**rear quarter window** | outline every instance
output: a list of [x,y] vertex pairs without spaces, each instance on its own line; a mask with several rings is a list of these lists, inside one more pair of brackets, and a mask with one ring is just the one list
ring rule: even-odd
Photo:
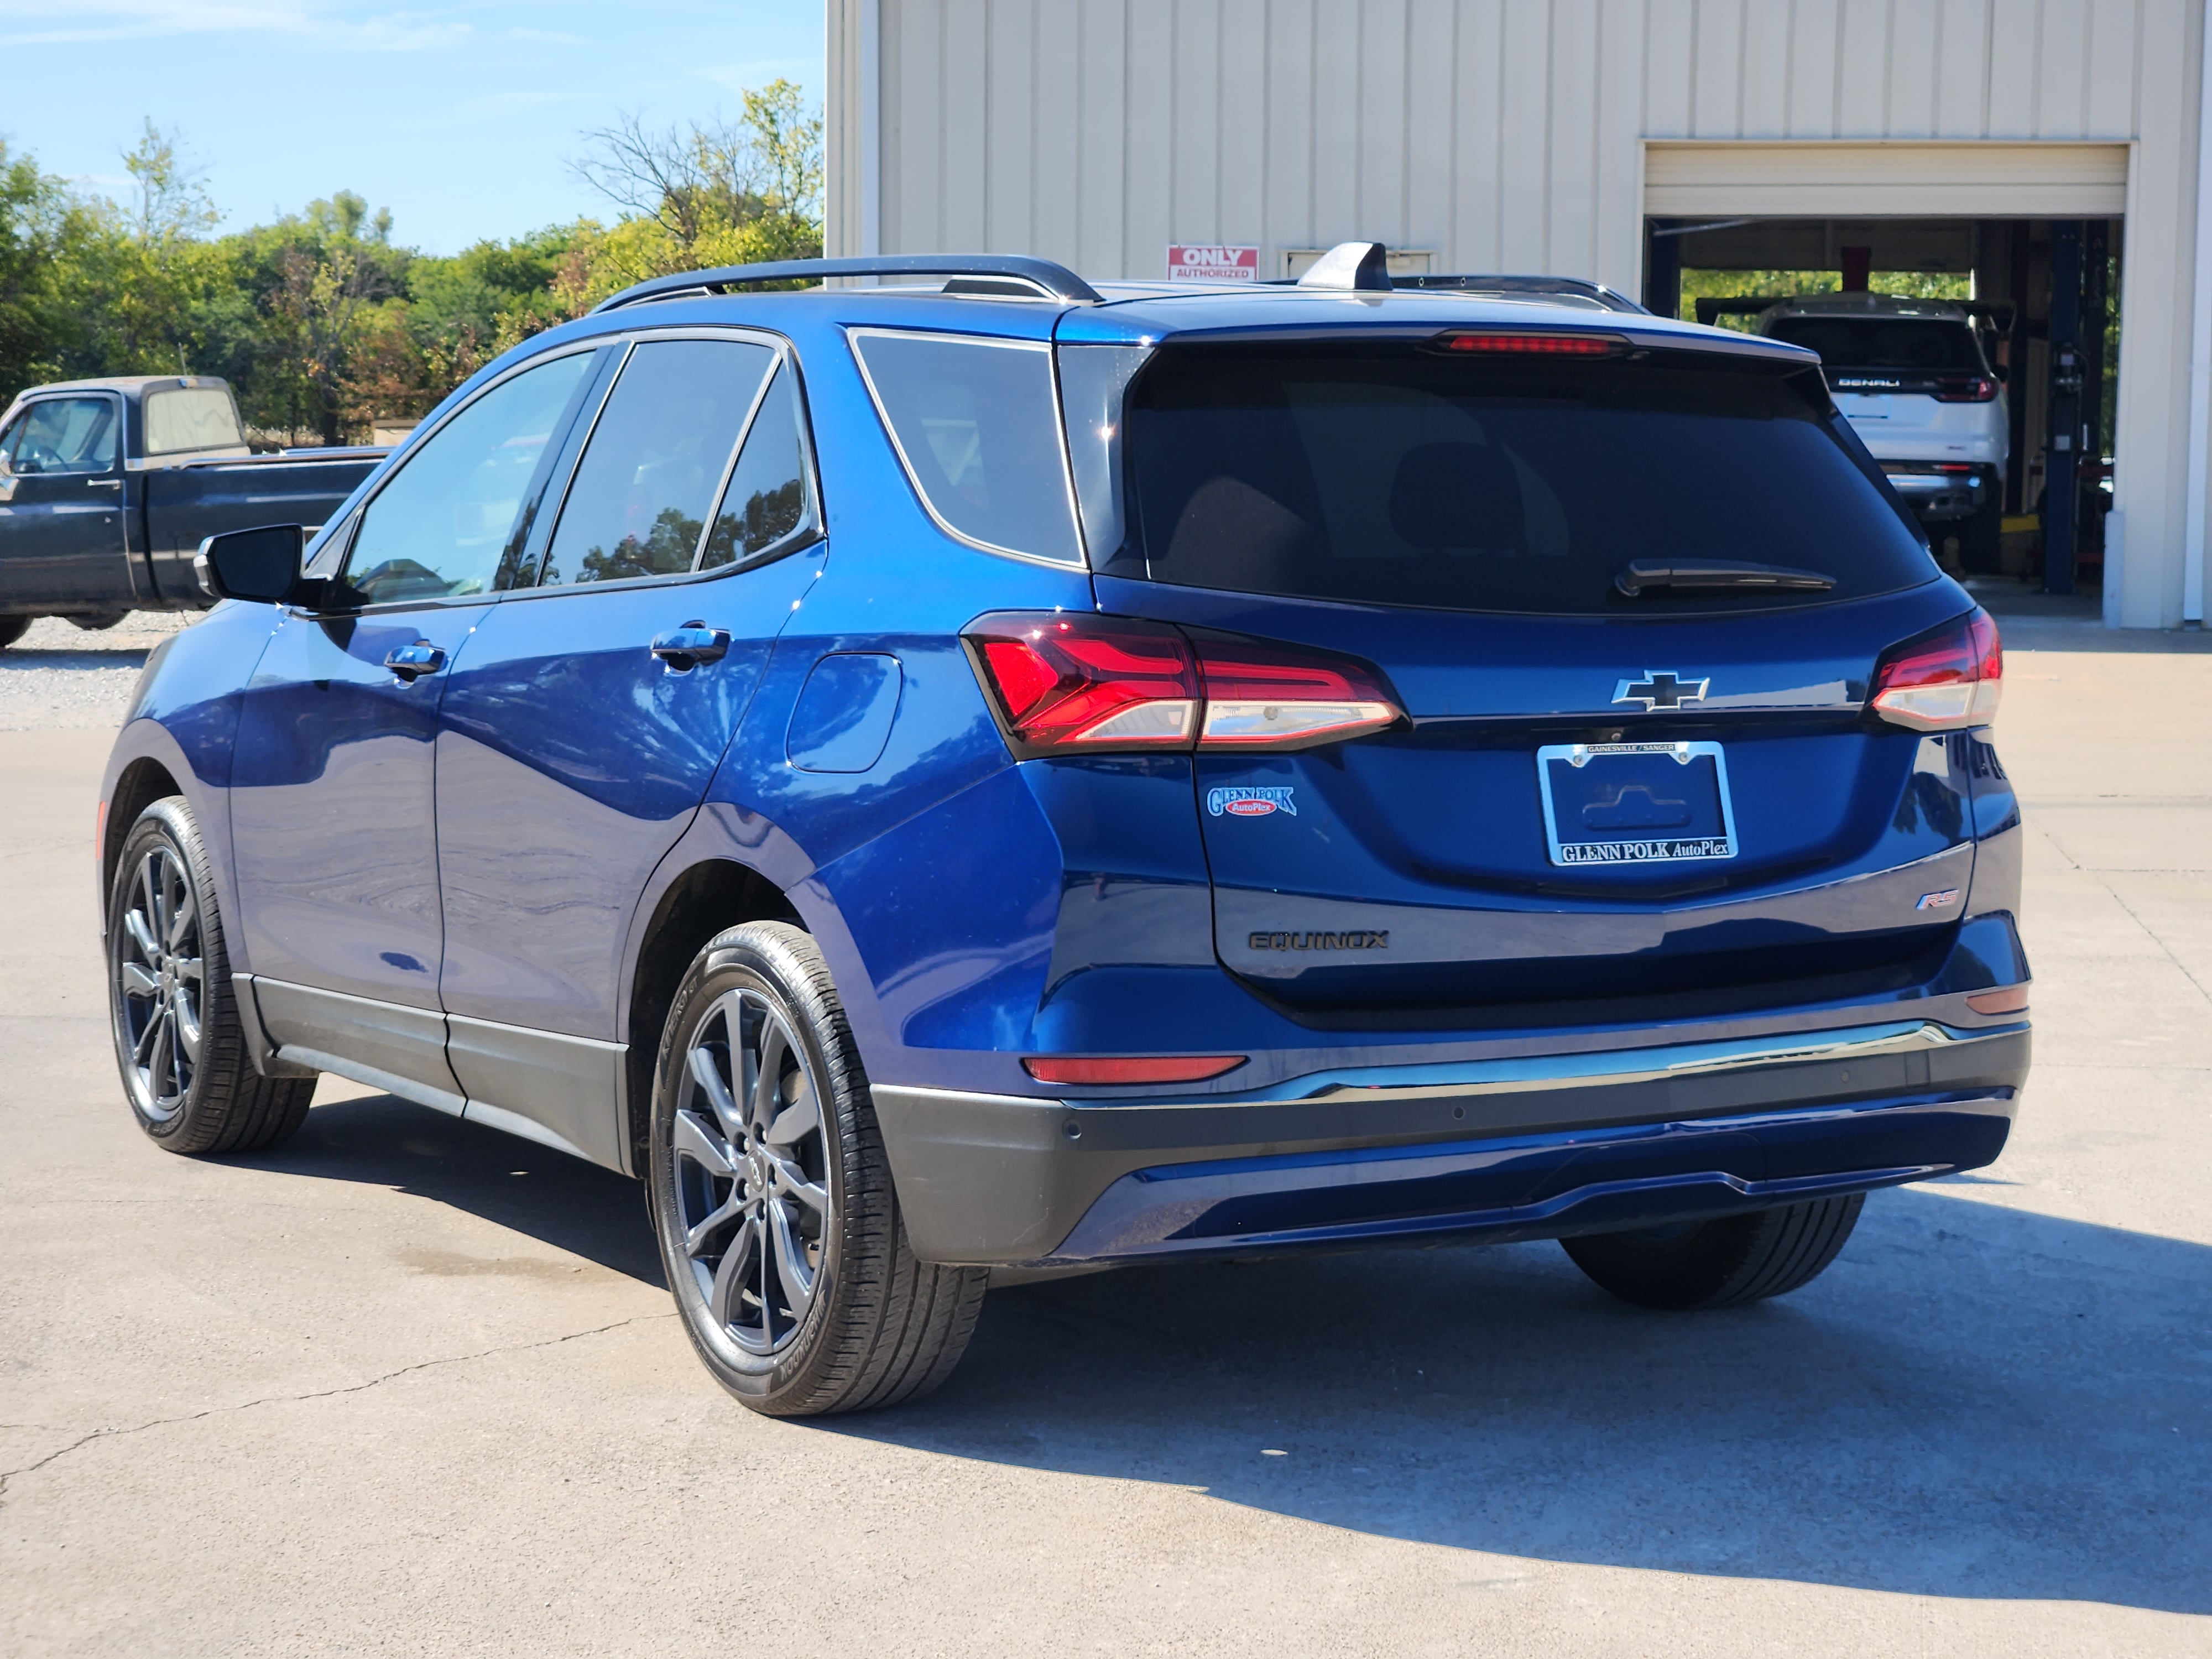
[[1037,343],[858,329],[850,335],[868,386],[910,483],[936,522],[961,539],[988,550],[1056,563],[1081,564],[1071,485],[1062,445],[1051,347]]
[[1451,360],[1411,345],[1164,348],[1133,384],[1126,416],[1139,529],[1109,573],[1232,591],[1404,606],[1532,613],[1650,615],[1807,604],[1808,596],[1743,590],[1622,595],[1613,580],[1633,560],[1724,560],[1809,568],[1835,579],[1826,601],[1893,591],[1933,579],[1936,570],[1839,418],[1830,416],[1816,372],[1699,361],[1684,352],[1650,361]]
[[145,452],[149,455],[246,446],[246,441],[230,392],[223,387],[178,387],[149,392],[144,399]]

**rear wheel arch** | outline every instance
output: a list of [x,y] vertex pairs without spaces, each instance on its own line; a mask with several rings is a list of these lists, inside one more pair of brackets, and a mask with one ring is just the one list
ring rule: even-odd
[[662,1031],[683,977],[707,942],[726,929],[750,921],[778,921],[805,929],[806,924],[785,893],[760,872],[734,860],[715,859],[695,864],[678,875],[660,894],[640,935],[626,998],[625,1139],[633,1173],[642,1175],[647,1165],[654,1066]]

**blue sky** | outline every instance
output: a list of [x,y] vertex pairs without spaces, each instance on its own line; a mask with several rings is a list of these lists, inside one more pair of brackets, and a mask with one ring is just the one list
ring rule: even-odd
[[394,240],[439,253],[607,208],[567,171],[583,131],[636,110],[657,125],[738,112],[740,91],[781,76],[799,82],[817,105],[823,88],[823,21],[820,0],[714,0],[686,5],[646,0],[595,4],[494,0],[403,9],[303,0],[0,0],[0,139],[55,172],[112,196],[128,188],[119,154],[136,141],[143,118],[178,129],[228,228],[261,222],[345,187],[394,212]]

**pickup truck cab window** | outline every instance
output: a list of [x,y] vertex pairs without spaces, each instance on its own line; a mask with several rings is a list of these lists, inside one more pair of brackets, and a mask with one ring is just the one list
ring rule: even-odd
[[538,585],[550,586],[689,574],[695,567],[714,502],[775,354],[766,345],[747,341],[684,338],[644,341],[634,347],[594,426],[562,511]]
[[368,503],[349,555],[345,580],[366,605],[481,595],[510,584],[527,524],[526,510],[547,447],[568,425],[593,357],[588,351],[559,356],[497,383],[444,423]]
[[246,441],[229,388],[221,385],[167,388],[149,392],[143,404],[145,429],[144,450],[149,456],[210,449],[245,447]]
[[106,397],[47,398],[30,406],[12,443],[11,469],[20,474],[103,474],[115,470],[118,462],[118,406]]

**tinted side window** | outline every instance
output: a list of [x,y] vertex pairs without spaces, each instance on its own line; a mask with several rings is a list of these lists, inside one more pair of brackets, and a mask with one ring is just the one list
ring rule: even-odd
[[780,368],[746,434],[744,448],[726,490],[701,566],[712,568],[753,557],[810,525],[813,516],[806,485],[799,409],[792,370]]
[[935,517],[957,535],[985,548],[1075,565],[1082,562],[1071,505],[1049,348],[1023,343],[857,331],[852,336],[881,414],[893,437],[911,483]]
[[691,569],[728,462],[775,353],[764,345],[733,341],[668,340],[642,343],[633,350],[592,431],[561,514],[539,581],[542,586],[684,574]]
[[347,579],[366,604],[479,594],[507,584],[526,495],[546,446],[567,426],[572,401],[582,388],[592,354],[574,351],[507,380],[477,398],[430,436],[368,504],[348,557]]
[[26,413],[13,457],[14,470],[21,473],[99,474],[112,470],[117,461],[117,405],[107,398],[49,398],[33,404]]

